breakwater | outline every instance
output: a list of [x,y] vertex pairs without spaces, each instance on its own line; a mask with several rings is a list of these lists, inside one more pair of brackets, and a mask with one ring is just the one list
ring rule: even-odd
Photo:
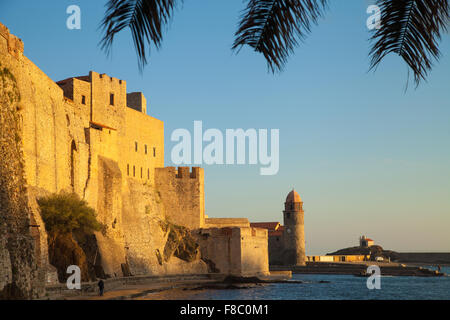
[[304,266],[293,266],[289,267],[283,266],[271,266],[271,270],[289,270],[293,273],[302,274],[330,274],[353,275],[358,276],[366,274],[367,267],[370,265],[378,265],[380,268],[382,276],[412,276],[429,277],[442,276],[445,274],[425,268],[395,263],[378,263],[374,262],[354,263],[338,263],[316,262],[309,262]]

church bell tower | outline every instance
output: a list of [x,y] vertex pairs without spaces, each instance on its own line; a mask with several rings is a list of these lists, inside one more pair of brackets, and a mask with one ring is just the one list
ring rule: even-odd
[[304,225],[304,218],[303,203],[299,194],[293,189],[287,196],[285,204],[285,210],[283,211],[284,221],[284,230],[283,234],[284,244],[284,264],[289,265],[295,265],[300,266],[305,265],[305,248]]

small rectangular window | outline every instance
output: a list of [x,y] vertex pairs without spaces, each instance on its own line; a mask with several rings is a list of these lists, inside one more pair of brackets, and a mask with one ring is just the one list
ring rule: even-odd
[[86,98],[83,94],[82,96],[81,102],[84,106],[86,103]]
[[133,177],[135,177],[135,166],[133,166]]
[[128,163],[127,166],[127,176],[129,176],[130,172],[129,173],[130,169],[129,171],[130,168]]
[[153,156],[156,157],[156,149],[154,146],[153,151]]
[[141,166],[141,172],[140,170],[141,175],[140,173],[141,176],[141,180],[143,177],[143,169]]
[[138,152],[138,142],[135,142],[135,152]]
[[145,145],[145,154],[149,153],[147,151],[147,145]]
[[114,95],[112,92],[110,95],[110,105],[114,105]]
[[148,168],[147,174],[148,178],[146,179],[150,179],[150,171]]

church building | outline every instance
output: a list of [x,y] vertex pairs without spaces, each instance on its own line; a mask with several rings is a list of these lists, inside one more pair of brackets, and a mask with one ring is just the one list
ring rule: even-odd
[[299,194],[294,189],[287,195],[283,214],[284,224],[282,225],[278,222],[263,222],[251,223],[251,227],[263,228],[268,229],[269,257],[269,263],[272,265],[293,265],[298,266],[305,265],[305,247],[304,224],[304,219],[303,202]]

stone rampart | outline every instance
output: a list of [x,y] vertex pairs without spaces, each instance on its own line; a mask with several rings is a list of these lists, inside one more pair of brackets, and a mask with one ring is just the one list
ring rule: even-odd
[[231,228],[217,228],[201,229],[196,234],[200,247],[202,259],[208,263],[211,272],[226,274],[237,276],[248,276],[269,275],[267,230],[265,229],[246,227],[233,227]]
[[191,172],[189,167],[180,167],[177,169],[174,167],[167,167],[165,168],[156,168],[155,173],[155,187],[164,205],[166,218],[173,223],[179,225],[184,226],[190,229],[197,229],[204,226],[205,213],[204,190],[204,168],[193,167]]

